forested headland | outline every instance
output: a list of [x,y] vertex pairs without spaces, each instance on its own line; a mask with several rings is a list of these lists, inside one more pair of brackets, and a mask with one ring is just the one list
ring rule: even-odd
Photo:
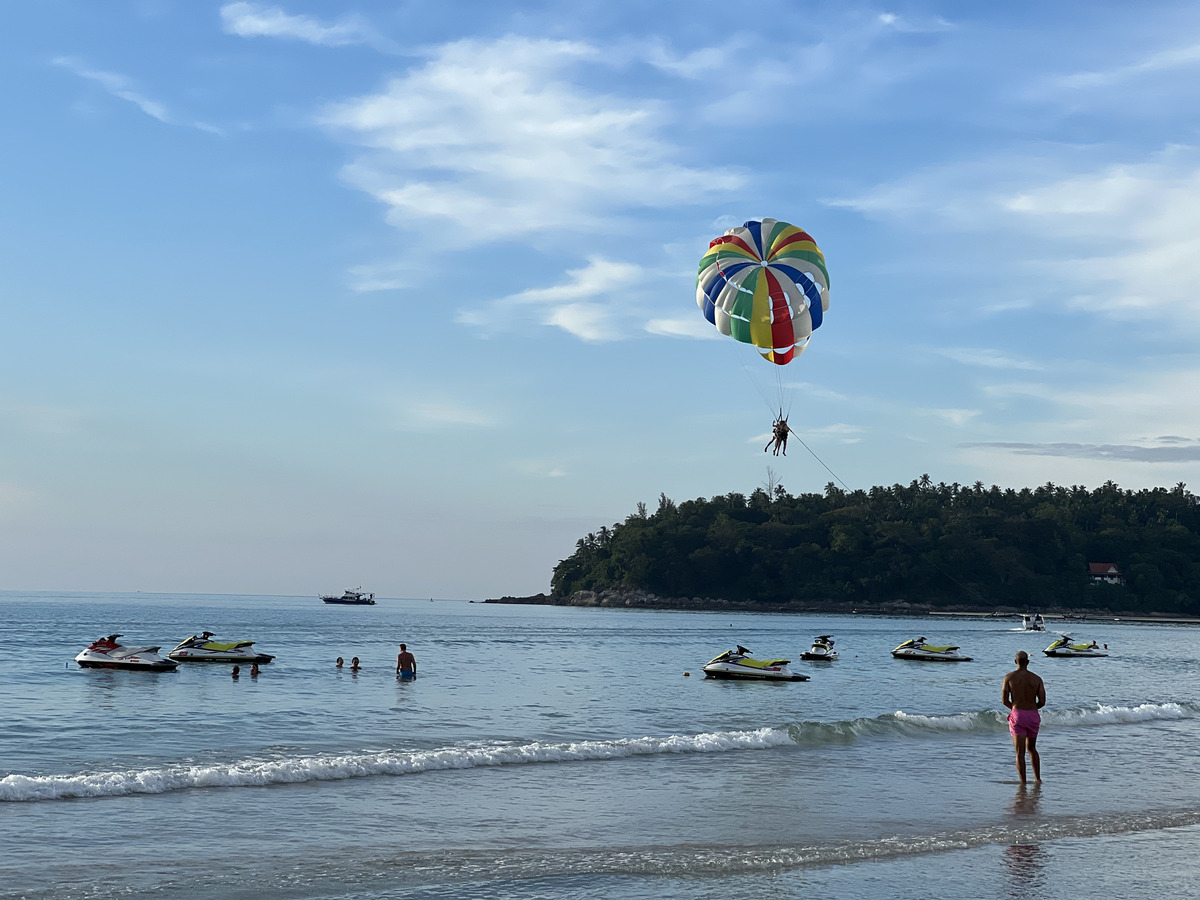
[[[1172,488],[1124,490],[1110,481],[1095,489],[1051,484],[1021,489],[938,483],[924,475],[910,484],[846,491],[830,482],[823,493],[789,494],[781,485],[676,503],[663,494],[652,514],[643,502],[624,520],[579,539],[575,552],[553,569],[551,602],[563,601],[581,591],[627,590],[671,598],[711,598],[760,606],[842,603],[871,605],[904,602],[935,608],[1108,610],[1114,613],[1200,615],[1200,500],[1181,483]],[[1112,563],[1119,568],[1124,584],[1096,584],[1089,574],[1089,563]]]

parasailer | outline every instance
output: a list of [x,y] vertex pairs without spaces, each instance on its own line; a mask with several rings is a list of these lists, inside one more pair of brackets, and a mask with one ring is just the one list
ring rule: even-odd
[[[814,330],[821,325],[829,304],[829,279],[824,257],[811,235],[796,226],[770,218],[748,221],[712,241],[699,264],[697,283],[697,302],[706,319],[721,333],[754,346],[763,358],[782,367],[804,352]],[[772,426],[772,437],[763,452],[774,447],[774,454],[785,453],[789,430],[782,403],[783,383],[779,377],[780,411]]]
[[790,433],[790,428],[786,417],[781,410],[779,416],[776,417],[772,427],[772,437],[764,448],[765,453],[774,446],[773,455],[779,456],[781,452],[786,457],[786,450],[787,440]]

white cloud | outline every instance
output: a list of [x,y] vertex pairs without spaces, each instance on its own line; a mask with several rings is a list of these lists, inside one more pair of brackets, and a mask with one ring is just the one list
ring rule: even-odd
[[671,318],[653,318],[646,323],[645,330],[649,333],[662,336],[702,339],[728,339],[716,330],[697,310],[695,315]]
[[[597,256],[589,257],[586,267],[567,271],[567,281],[549,287],[528,289],[493,301],[484,307],[460,312],[456,319],[460,323],[486,329],[509,328],[532,317],[536,322],[560,328],[584,340],[593,341],[613,340],[621,336],[622,329],[618,320],[627,314],[628,305],[613,298],[643,278],[643,269],[637,265],[613,261]],[[604,303],[595,302],[608,297]]]
[[1035,407],[1022,403],[1016,409],[1037,409],[1044,414],[1021,422],[1006,422],[1000,431],[982,424],[975,431],[976,439],[961,445],[964,460],[989,473],[990,481],[1029,485],[1049,481],[1095,485],[1111,479],[1125,485],[1168,485],[1180,481],[1194,481],[1196,464],[1200,456],[1200,367],[1182,370],[1151,372],[1097,370],[1085,386],[1073,389],[1036,383],[995,386],[996,393],[1008,397],[1019,396],[1042,401]]
[[1062,86],[1075,89],[1107,88],[1133,80],[1161,73],[1200,67],[1200,43],[1162,51],[1151,55],[1139,62],[1106,70],[1074,73],[1058,80]]
[[556,326],[583,340],[593,342],[612,340],[620,337],[620,332],[612,321],[611,309],[596,303],[577,302],[558,307],[550,311],[545,318],[545,324]]
[[504,302],[527,303],[549,303],[565,300],[577,300],[599,296],[628,286],[636,282],[642,277],[643,271],[639,265],[611,261],[598,256],[588,257],[587,267],[566,271],[570,281],[547,288],[528,289],[506,298]]
[[591,91],[569,77],[569,70],[584,64],[604,65],[607,58],[596,48],[583,43],[509,37],[490,42],[466,40],[437,47],[427,63],[390,82],[383,91],[328,108],[321,122],[366,150],[343,172],[346,180],[386,205],[389,223],[427,233],[434,221],[458,227],[456,245],[568,232],[615,230],[620,212],[632,208],[666,208],[706,201],[711,195],[740,186],[740,177],[727,172],[691,168],[677,162],[678,149],[660,135],[669,111],[653,100],[627,99]]
[[939,17],[927,18],[914,18],[886,12],[879,14],[877,21],[883,26],[901,33],[921,34],[945,32],[953,30],[956,26],[946,20]]
[[721,74],[746,51],[745,40],[734,36],[729,42],[717,47],[706,47],[681,55],[676,54],[660,41],[653,43],[645,49],[643,56],[646,62],[659,69],[681,77],[692,79],[711,74]]
[[1073,300],[1073,306],[1090,311],[1102,311],[1124,319],[1149,314],[1168,318],[1191,328],[1200,328],[1200,307],[1195,298],[1195,285],[1200,282],[1200,160],[1192,148],[1172,148],[1150,162],[1118,166],[1034,188],[1009,198],[1005,209],[1021,218],[1027,228],[1052,241],[1070,242],[1074,252],[1057,252],[1062,261],[1047,264],[1048,270],[1086,292]]
[[977,409],[933,408],[913,408],[912,412],[916,414],[936,418],[954,427],[959,428],[967,425],[974,419],[980,416],[982,411]]
[[[995,254],[1005,255],[1008,274],[1019,272],[1047,297],[1089,314],[1101,313],[1123,320],[1153,316],[1193,330],[1200,329],[1200,305],[1195,302],[1195,285],[1200,282],[1200,150],[1173,145],[1142,162],[1099,166],[1083,174],[1058,177],[1056,173],[1080,169],[1073,150],[1054,156],[983,160],[929,169],[852,197],[828,200],[829,205],[852,209],[870,217],[904,222],[926,234],[984,234]],[[1003,305],[1009,309],[1026,302],[1017,292]],[[1023,235],[1024,243],[1014,243],[1012,235]]]
[[510,465],[511,468],[523,474],[534,477],[549,478],[562,478],[568,474],[561,464],[551,460],[539,459],[514,460]]
[[347,16],[332,24],[325,24],[312,16],[288,14],[277,6],[248,2],[231,2],[221,7],[220,12],[224,32],[243,37],[266,37],[298,40],[315,45],[335,47],[358,45],[370,45],[380,49],[392,49],[392,45],[380,37],[369,24],[358,16]]
[[80,61],[70,57],[59,57],[52,60],[53,64],[66,69],[79,77],[97,84],[110,95],[134,105],[144,114],[164,124],[177,125],[181,124],[219,135],[224,135],[223,129],[203,122],[179,122],[172,116],[165,105],[146,96],[138,90],[135,81],[118,73],[90,68]]
[[451,400],[441,399],[415,400],[406,397],[385,402],[388,418],[394,427],[400,430],[424,432],[466,427],[495,427],[498,423],[497,415],[492,411],[466,405]]
[[1030,370],[1039,370],[1044,367],[1030,360],[1015,357],[993,349],[983,348],[944,348],[933,348],[933,352],[966,365],[988,368]]

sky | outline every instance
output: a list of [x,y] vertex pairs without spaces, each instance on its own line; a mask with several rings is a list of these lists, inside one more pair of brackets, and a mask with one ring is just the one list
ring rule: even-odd
[[[360,586],[381,596],[473,599],[547,591],[553,567],[586,535],[666,496],[682,501],[781,483],[790,493],[908,483],[924,474],[942,483],[1148,487],[1200,482],[1200,5],[1184,2],[791,2],[729,3],[211,2],[204,0],[12,0],[0,34],[0,589],[313,594]],[[830,275],[829,310],[803,356],[780,368],[711,328],[695,304],[696,265],[711,240],[750,218],[773,217],[804,227],[823,249]],[[778,458],[762,452],[779,404],[802,442]]]

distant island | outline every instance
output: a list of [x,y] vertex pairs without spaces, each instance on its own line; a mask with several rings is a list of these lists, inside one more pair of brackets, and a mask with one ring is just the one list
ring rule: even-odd
[[1172,488],[1124,490],[1111,481],[1095,489],[1051,484],[1020,489],[937,483],[925,475],[909,484],[848,491],[829,483],[824,492],[792,496],[780,486],[675,503],[663,493],[652,515],[643,502],[625,520],[578,539],[575,552],[554,567],[550,595],[496,598],[486,602],[595,606],[848,612],[1020,611],[1147,616],[1200,616],[1200,501],[1181,482]]

